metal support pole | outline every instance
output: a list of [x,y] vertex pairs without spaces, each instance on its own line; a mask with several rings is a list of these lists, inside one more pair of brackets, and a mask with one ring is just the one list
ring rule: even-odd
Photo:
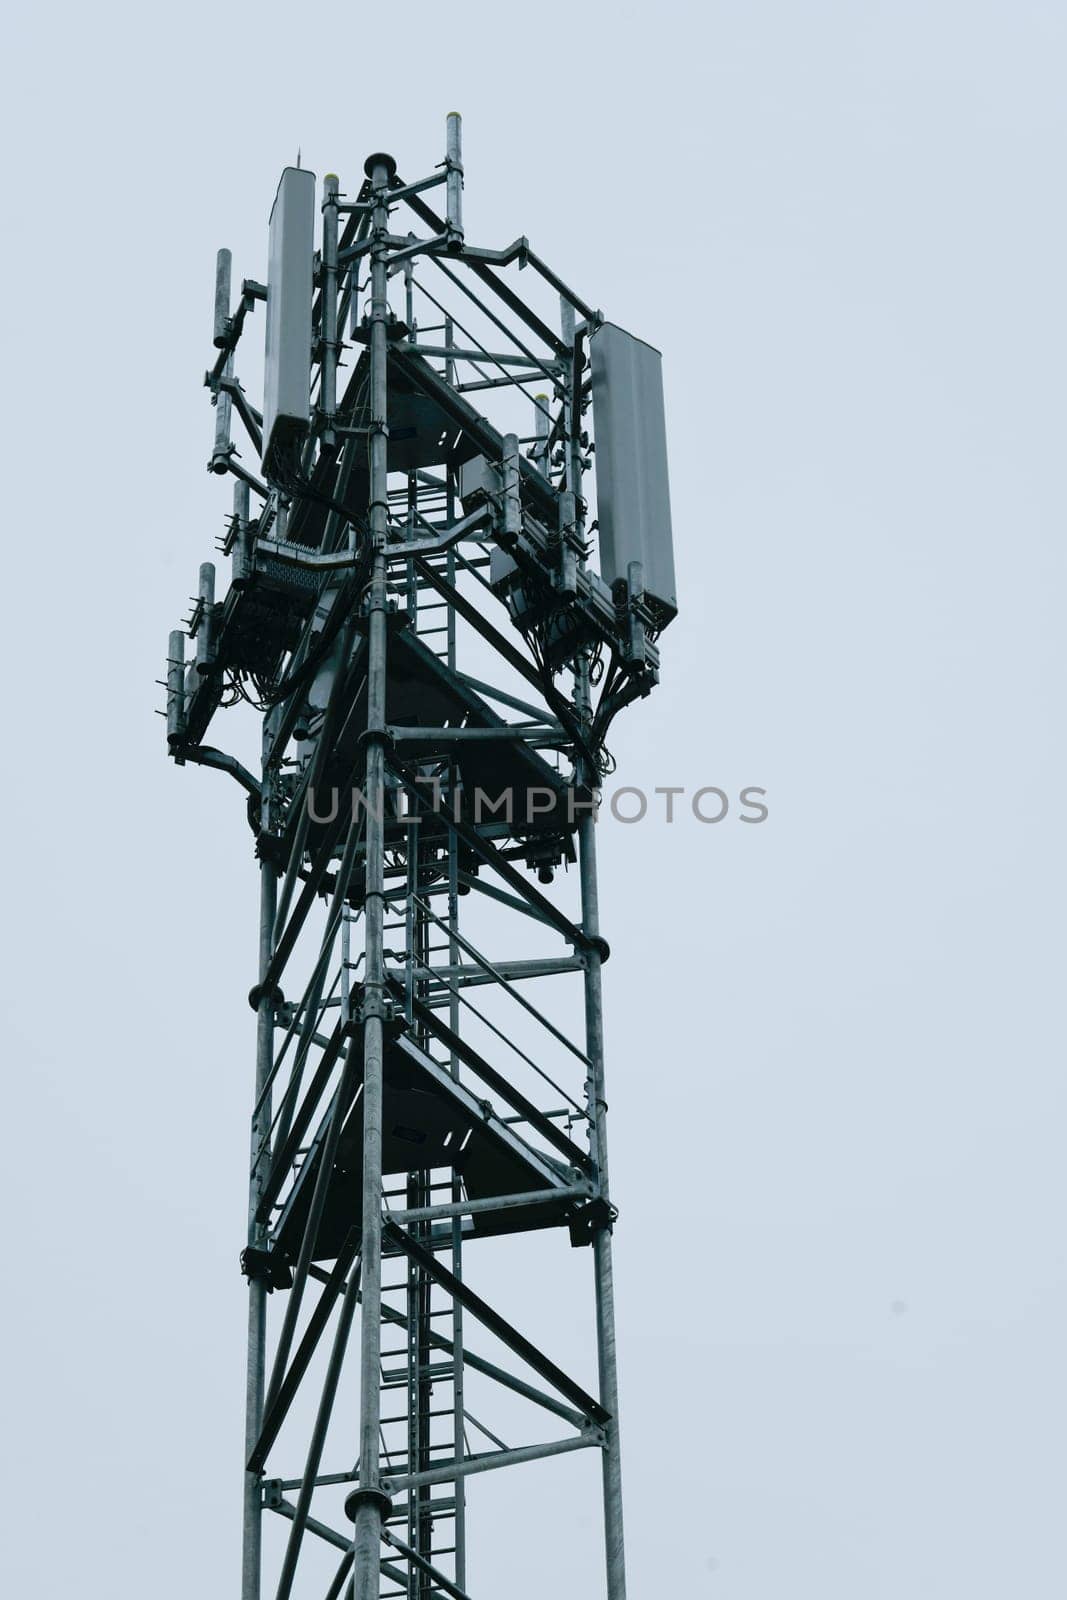
[[[268,1138],[271,1119],[271,1097],[265,1086],[273,1064],[275,993],[265,984],[257,1007],[257,1041],[254,1109],[250,1133],[252,1172],[249,1191],[248,1242],[253,1249],[264,1249],[267,1229],[256,1221],[262,1182],[268,1163],[255,1164],[255,1155]],[[256,1278],[250,1279],[247,1342],[245,1461],[249,1459],[261,1430],[263,1417],[266,1341],[266,1283]],[[262,1506],[259,1473],[244,1471],[242,1600],[260,1600]],[[260,866],[259,979],[264,984],[272,954],[278,876],[273,865],[264,859]],[[260,827],[268,828],[272,777],[269,761],[274,729],[272,716],[264,724]]]
[[[463,1340],[463,1309],[459,1300],[452,1298],[453,1408],[452,1430],[454,1459],[459,1463],[465,1456],[465,1370]],[[459,910],[459,866],[458,841],[454,833],[448,832],[448,961],[451,966],[459,965],[460,957],[458,940]],[[454,1562],[457,1585],[462,1589],[466,1584],[466,1493],[464,1480],[459,1478],[454,1491]],[[451,1238],[452,1272],[458,1280],[463,1279],[462,1220],[458,1215],[453,1219]],[[457,671],[457,631],[455,610],[447,607],[447,663],[450,673]],[[446,476],[446,521],[451,525],[456,515],[456,470],[450,462]],[[458,1035],[460,1026],[460,1001],[458,989],[449,994],[449,1024],[453,1035]],[[449,584],[456,585],[456,553],[450,546],[446,556],[446,574]],[[462,1177],[458,1171],[453,1171],[451,1201],[457,1205],[463,1198]],[[446,349],[451,349],[454,343],[453,319],[446,315],[443,330]],[[450,355],[445,363],[445,377],[450,386],[456,382],[456,363]],[[452,1048],[449,1059],[452,1076],[458,1081],[460,1077],[460,1058]],[[458,776],[458,767],[454,763],[449,766],[449,788],[454,789]]]
[[[611,1415],[605,1426],[602,1464],[608,1600],[625,1600],[626,1594],[614,1304],[612,1243],[610,1226],[600,1226],[593,1235],[598,1367],[601,1403]],[[585,976],[586,1052],[590,1062],[587,1084],[588,1104],[592,1117],[590,1145],[597,1164],[600,1193],[605,1200],[609,1199],[607,1138],[604,1070],[601,956],[595,945],[599,932],[595,826],[593,815],[586,813],[579,824],[579,851],[583,930],[594,943],[588,954]],[[595,775],[583,775],[583,781],[596,782]]]
[[334,1404],[350,1330],[357,1304],[359,1287],[359,1261],[351,1267],[347,1287],[344,1295],[304,1470],[303,1478],[277,1589],[276,1600],[287,1600],[291,1592],[304,1529],[308,1519],[315,1481]]
[[354,1502],[354,1592],[357,1600],[378,1600],[380,1589],[380,1538],[386,1498],[381,1489],[379,1466],[380,1403],[383,1020],[385,1000],[384,923],[385,742],[386,716],[387,596],[388,466],[387,457],[388,185],[395,172],[395,161],[380,153],[369,158],[365,168],[373,186],[370,330],[370,527],[373,551],[368,613],[367,711],[365,791],[367,806],[365,924],[363,1150],[361,1259],[362,1281],[359,1487]]
[[173,630],[169,636],[167,672],[167,736],[176,740],[181,736],[184,726],[184,633],[180,630]]
[[321,407],[327,426],[326,441],[333,442],[331,424],[336,411],[336,379],[338,354],[337,329],[338,241],[338,205],[339,179],[334,173],[325,176],[323,192],[322,253],[323,276],[322,297],[322,356]]
[[520,475],[518,438],[514,433],[506,433],[503,440],[503,478],[504,492],[503,515],[503,531],[505,539],[510,543],[514,543],[521,531]]
[[199,617],[196,627],[196,665],[198,673],[208,672],[214,659],[214,637],[215,569],[213,562],[205,562],[200,565],[198,592]]
[[567,347],[568,357],[573,350],[576,330],[575,309],[569,300],[561,296],[560,301],[561,337],[563,344]]
[[250,489],[248,483],[240,479],[235,479],[233,493],[233,513],[235,525],[231,554],[231,581],[235,583],[247,582],[252,576],[253,563],[251,545],[250,506]]
[[[598,1370],[601,1403],[610,1415],[604,1427],[602,1460],[607,1600],[625,1600],[626,1590],[611,1227],[602,1223],[594,1229],[592,1243],[595,1285]],[[597,1165],[598,1185],[602,1199],[610,1204],[603,1031],[603,1011],[595,814],[586,809],[578,822],[578,841],[582,929],[588,940],[584,987],[587,1067],[586,1090],[591,1153]],[[567,488],[573,499],[574,534],[579,545],[584,531],[584,503],[582,495],[581,382],[573,305],[561,296],[561,332],[573,355],[566,400]],[[587,730],[591,722],[590,665],[588,654],[582,653],[575,671],[575,701],[579,717]],[[576,761],[576,779],[594,791],[599,789],[599,775],[580,755]]]
[[359,295],[360,291],[359,275],[362,258],[358,258],[350,265],[348,278],[349,290],[349,335],[352,340],[356,339],[360,330]]
[[446,161],[447,166],[446,199],[447,236],[450,249],[460,249],[463,243],[462,197],[463,177],[461,138],[461,116],[455,112],[447,114]]
[[[231,438],[231,419],[232,403],[230,389],[219,387],[215,396],[215,432],[212,454],[209,465],[212,472],[221,475],[229,471],[229,462],[233,449]],[[234,358],[231,351],[224,364],[223,375],[225,379],[232,380],[234,375]]]
[[545,478],[549,479],[551,470],[549,440],[550,423],[549,410],[549,398],[547,394],[539,393],[534,398],[536,447],[533,459]]
[[213,342],[215,347],[221,349],[226,347],[230,326],[231,267],[232,257],[229,249],[221,248],[217,254],[214,312],[214,323]]

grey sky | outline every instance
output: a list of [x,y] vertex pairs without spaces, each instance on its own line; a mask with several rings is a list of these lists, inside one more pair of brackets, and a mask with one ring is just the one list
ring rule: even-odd
[[[245,1000],[256,946],[256,881],[240,805],[221,776],[167,766],[152,679],[228,502],[204,471],[212,431],[205,392],[214,249],[229,244],[237,276],[263,275],[268,207],[286,161],[353,176],[375,147],[420,172],[442,157],[445,112],[463,111],[469,235],[497,247],[522,233],[606,314],[664,350],[681,617],[664,638],[663,686],[612,735],[620,783],[767,787],[768,823],[603,825],[600,838],[606,969],[625,1477],[632,1592],[749,1600],[1056,1600],[1063,1592],[1066,1283],[1063,1258],[1062,789],[1064,83],[1067,13],[1054,3],[756,3],[612,6],[350,8],[38,6],[17,18],[5,90],[8,244],[3,256],[8,484],[6,871],[8,1313],[3,1322],[7,1592],[24,1597],[236,1592],[244,1303],[238,1268],[254,1028]],[[529,1468],[531,1526],[519,1562],[496,1528],[509,1496],[495,1486],[472,1497],[482,1593],[532,1600],[553,1581],[550,1508],[569,1484],[562,1548],[577,1564],[557,1594],[596,1592],[600,1567],[573,1509],[594,1487],[583,1465]]]

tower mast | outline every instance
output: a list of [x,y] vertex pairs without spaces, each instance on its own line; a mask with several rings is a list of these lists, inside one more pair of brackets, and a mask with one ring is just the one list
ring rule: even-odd
[[[625,1582],[601,969],[609,951],[599,925],[595,813],[613,718],[658,683],[658,635],[676,613],[660,356],[603,318],[521,240],[501,250],[467,242],[460,117],[448,116],[444,162],[425,178],[403,181],[391,156],[371,154],[354,194],[298,165],[283,172],[270,220],[267,284],[245,279],[234,304],[229,251],[218,252],[210,393],[216,411],[210,470],[233,478],[233,505],[221,547],[231,566],[225,594],[205,562],[188,626],[169,635],[167,741],[174,761],[218,768],[242,786],[259,864],[260,898],[248,1228],[241,1264],[249,1286],[242,1597],[469,1597],[467,1486],[473,1476],[583,1449],[600,1452],[607,1600],[624,1600]],[[491,1274],[506,1250],[519,1265],[526,1236],[544,1231],[591,1256],[595,1393],[580,1382],[499,1308]],[[235,372],[240,347],[261,307],[267,330],[262,412],[252,405]],[[527,1417],[522,1443],[505,1444],[494,1405]],[[246,737],[255,715],[258,763],[220,748]],[[519,295],[512,267],[531,269],[534,295]],[[358,1380],[358,1418],[337,1398]],[[553,1284],[523,1283],[544,1302]]]

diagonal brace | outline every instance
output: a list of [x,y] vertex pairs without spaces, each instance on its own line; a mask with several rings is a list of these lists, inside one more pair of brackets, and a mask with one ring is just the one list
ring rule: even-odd
[[446,1269],[432,1254],[417,1243],[411,1235],[387,1219],[383,1224],[383,1234],[404,1251],[411,1260],[535,1371],[575,1404],[590,1421],[601,1424],[611,1420],[611,1413],[583,1389],[463,1282]]

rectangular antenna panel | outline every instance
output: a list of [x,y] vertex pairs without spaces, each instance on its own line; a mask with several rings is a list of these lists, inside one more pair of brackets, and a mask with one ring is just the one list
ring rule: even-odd
[[602,577],[609,584],[627,576],[630,562],[641,562],[645,594],[662,627],[677,613],[661,359],[659,351],[614,325],[605,323],[590,338],[594,418],[598,527]]
[[316,175],[308,170],[289,167],[283,171],[270,219],[269,230],[263,430],[263,467],[269,472],[272,460],[289,450],[303,438],[309,423]]

